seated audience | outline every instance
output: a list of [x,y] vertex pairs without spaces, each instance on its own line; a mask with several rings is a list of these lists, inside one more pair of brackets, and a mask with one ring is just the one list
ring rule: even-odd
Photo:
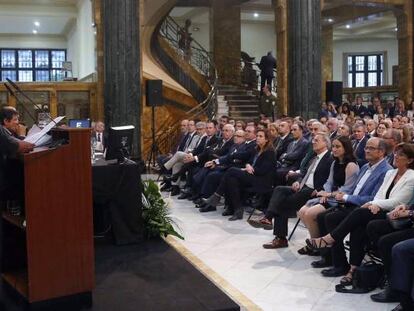
[[[298,212],[298,216],[306,226],[309,232],[311,237],[315,238],[320,236],[317,220],[317,215],[324,211],[329,207],[336,207],[338,204],[334,198],[338,192],[349,193],[356,181],[359,169],[352,151],[352,145],[350,139],[346,137],[340,136],[332,141],[332,153],[334,160],[331,166],[329,176],[327,181],[324,185],[322,191],[317,192],[317,198],[309,200]],[[305,254],[310,251],[306,245],[298,251],[301,254]]]
[[243,209],[241,205],[241,194],[246,188],[253,187],[258,188],[268,186],[272,179],[273,174],[273,170],[276,164],[275,160],[273,147],[266,130],[258,130],[256,139],[257,147],[257,151],[249,162],[243,169],[237,168],[232,168],[227,171],[216,191],[212,196],[205,200],[205,204],[216,207],[222,197],[225,197],[229,202],[229,208],[234,212],[233,216],[228,219],[232,221],[244,218],[243,217]]
[[350,262],[351,266],[347,275],[339,282],[343,285],[352,285],[353,275],[356,267],[360,265],[365,255],[366,226],[371,221],[377,219],[385,219],[387,212],[389,212],[399,205],[408,203],[412,199],[414,188],[414,150],[414,146],[410,144],[406,144],[402,143],[397,147],[394,162],[396,169],[388,171],[380,188],[372,201],[370,201],[352,211],[332,232],[320,238],[314,238],[306,240],[308,246],[312,249],[319,250],[331,247],[337,241],[341,241],[350,233]]
[[400,132],[398,130],[394,129],[389,129],[384,133],[382,137],[385,141],[387,145],[387,151],[386,160],[391,164],[389,165],[393,165],[394,161],[394,155],[396,147],[402,142],[402,136]]
[[[386,172],[392,168],[384,158],[386,151],[386,144],[384,140],[376,138],[369,139],[365,148],[365,155],[368,162],[360,170],[357,179],[357,181],[348,193],[340,192],[336,194],[335,199],[338,203],[338,207],[330,208],[323,212],[317,215],[317,219],[320,235],[324,235],[333,230],[340,224],[342,220],[356,208],[373,199],[379,188],[384,178]],[[346,274],[349,270],[349,266],[342,241],[337,241],[329,250],[329,252],[325,252],[321,260],[315,261],[310,264],[315,268],[327,268],[321,271],[322,275],[328,277],[336,277]],[[332,264],[333,268],[328,268]]]
[[[302,179],[295,182],[290,186],[279,186],[274,189],[273,193],[264,217],[260,219],[252,219],[248,222],[254,227],[263,228],[268,230],[274,228],[275,237],[273,241],[262,246],[265,248],[279,248],[288,246],[287,236],[288,226],[288,218],[294,216],[297,210],[301,207],[310,199],[315,196],[317,192],[322,190],[325,183],[328,177],[332,160],[329,150],[330,146],[330,141],[329,136],[321,134],[316,134],[312,141],[313,148],[316,155],[310,163],[306,173]],[[274,218],[274,226],[271,225]]]

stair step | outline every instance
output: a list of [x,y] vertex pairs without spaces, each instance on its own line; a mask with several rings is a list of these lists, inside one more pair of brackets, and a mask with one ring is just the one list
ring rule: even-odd
[[229,106],[229,111],[236,112],[240,111],[241,112],[250,111],[254,111],[258,112],[258,106],[253,106],[241,107]]
[[227,100],[257,100],[259,99],[255,96],[251,95],[224,95],[226,96],[222,96]]
[[248,95],[246,91],[234,90],[220,90],[219,88],[219,95]]

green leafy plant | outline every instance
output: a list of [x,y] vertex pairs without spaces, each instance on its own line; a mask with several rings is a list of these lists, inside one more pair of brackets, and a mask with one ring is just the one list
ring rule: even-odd
[[151,180],[141,182],[143,186],[142,197],[142,202],[143,214],[145,233],[148,238],[162,236],[167,237],[165,236],[171,235],[175,236],[181,239],[184,239],[175,229],[173,225],[176,225],[169,215],[168,207],[162,196],[160,192],[157,184]]

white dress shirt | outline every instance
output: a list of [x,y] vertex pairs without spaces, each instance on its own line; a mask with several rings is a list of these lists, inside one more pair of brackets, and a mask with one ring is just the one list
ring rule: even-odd
[[325,155],[328,151],[328,150],[325,151],[317,155],[316,156],[316,160],[312,165],[311,170],[309,174],[305,183],[306,186],[312,189],[314,189],[314,174],[318,165],[321,160]]

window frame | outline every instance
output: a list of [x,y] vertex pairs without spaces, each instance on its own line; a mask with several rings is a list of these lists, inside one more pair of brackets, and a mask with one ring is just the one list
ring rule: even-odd
[[[356,73],[364,73],[364,86],[357,88],[375,87],[379,87],[383,86],[388,85],[388,62],[387,51],[381,51],[377,52],[363,52],[343,53],[343,81],[344,87],[351,88],[356,88]],[[368,56],[377,56],[377,70],[368,70]],[[368,74],[373,72],[377,72],[377,86],[368,86]],[[364,57],[364,71],[356,71],[356,65],[355,58],[359,56]],[[353,57],[352,67],[352,71],[348,71],[348,57]],[[348,76],[350,74],[352,74],[352,84],[350,87]],[[381,55],[383,58],[383,67],[381,71],[381,64],[380,59]],[[381,72],[382,74],[382,85],[381,82]]]
[[[63,70],[62,66],[58,68],[53,67],[52,58],[52,52],[56,51],[59,52],[64,52],[65,56],[63,61],[67,61],[67,49],[63,49],[57,48],[58,49],[35,48],[0,48],[0,81],[3,81],[2,77],[4,71],[11,71],[15,72],[16,79],[13,81],[19,82],[23,82],[19,80],[19,73],[22,71],[32,71],[32,81],[22,81],[25,82],[50,82],[56,80],[52,80],[52,72],[58,70]],[[32,66],[29,68],[19,67],[19,51],[31,51],[32,55]],[[3,67],[2,56],[2,51],[14,51],[15,65],[14,67]],[[48,57],[48,67],[36,67],[36,51],[47,51]],[[48,80],[37,80],[37,73],[41,71],[48,72]],[[67,73],[65,71],[64,77],[67,77]]]

